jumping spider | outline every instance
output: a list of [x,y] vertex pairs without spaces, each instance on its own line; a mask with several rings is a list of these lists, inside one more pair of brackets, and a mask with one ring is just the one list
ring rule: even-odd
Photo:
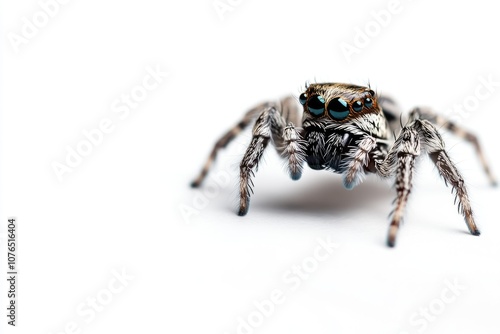
[[[328,170],[342,175],[345,188],[351,189],[361,182],[365,173],[374,173],[384,178],[394,177],[396,193],[395,207],[391,214],[391,220],[387,242],[388,246],[394,247],[397,233],[411,189],[415,163],[421,153],[427,153],[447,185],[451,184],[458,200],[459,211],[463,214],[470,233],[478,236],[480,232],[475,222],[464,180],[446,152],[444,142],[436,127],[443,127],[474,145],[477,154],[492,185],[496,185],[496,181],[487,164],[476,136],[468,132],[426,108],[416,108],[411,111],[405,125],[401,125],[399,109],[389,97],[379,96],[369,87],[337,83],[316,83],[308,86],[298,99],[303,108],[301,112],[294,96],[285,98],[278,103],[267,102],[257,106],[246,113],[241,121],[221,138],[217,142],[197,179],[192,184],[193,188],[200,186],[220,149],[224,147],[251,122],[255,120],[252,139],[240,164],[240,187],[239,216],[245,215],[248,210],[253,176],[264,151],[270,141],[287,163],[288,172],[293,180],[298,180],[301,176],[304,163],[314,170]],[[393,134],[398,134],[394,140]]]

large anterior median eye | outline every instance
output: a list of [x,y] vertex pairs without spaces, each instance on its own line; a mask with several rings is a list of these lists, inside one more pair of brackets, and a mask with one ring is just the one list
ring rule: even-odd
[[314,95],[309,99],[308,104],[308,109],[310,113],[316,116],[321,116],[324,112],[325,105],[325,101],[323,97],[319,95]]
[[345,119],[348,116],[349,112],[349,106],[347,102],[341,98],[336,98],[332,100],[331,100],[328,105],[328,109],[327,107],[329,113],[334,119],[339,120]]

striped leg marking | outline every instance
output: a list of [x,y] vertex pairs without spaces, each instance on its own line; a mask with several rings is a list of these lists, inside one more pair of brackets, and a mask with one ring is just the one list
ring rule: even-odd
[[474,219],[467,190],[463,179],[458,170],[452,162],[445,150],[445,145],[437,129],[430,121],[426,120],[415,119],[407,126],[403,128],[400,135],[384,160],[376,163],[378,172],[382,176],[387,177],[395,174],[396,178],[395,185],[397,193],[396,204],[395,208],[391,215],[391,221],[387,243],[391,247],[395,245],[396,236],[401,222],[409,195],[411,191],[415,160],[422,150],[427,153],[436,166],[440,174],[444,179],[446,185],[451,184],[456,195],[455,202],[458,202],[458,209],[463,215],[468,228],[471,234],[479,236],[480,232]]
[[251,179],[254,175],[256,170],[258,169],[258,165],[263,153],[269,142],[271,135],[270,119],[271,115],[276,113],[276,108],[271,108],[264,111],[257,120],[253,129],[253,137],[245,153],[240,165],[240,203],[238,215],[243,216],[247,214],[249,206],[250,195],[253,191],[252,190],[253,184]]
[[465,140],[473,145],[484,171],[488,178],[491,185],[493,186],[497,186],[497,180],[492,171],[487,161],[477,136],[442,116],[437,114],[428,108],[415,108],[410,114],[412,118],[416,118],[425,119],[438,126],[439,127],[443,127],[455,135]]
[[192,187],[199,187],[206,177],[212,165],[216,158],[219,151],[230,143],[241,131],[245,129],[248,124],[254,120],[257,115],[267,108],[275,104],[268,102],[268,103],[264,103],[254,108],[247,112],[241,121],[239,122],[219,139],[216,143],[203,167],[199,175],[191,184]]

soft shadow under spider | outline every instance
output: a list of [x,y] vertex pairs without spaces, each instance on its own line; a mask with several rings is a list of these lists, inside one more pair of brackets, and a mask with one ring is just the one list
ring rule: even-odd
[[253,197],[248,216],[263,209],[271,211],[280,210],[284,211],[303,212],[322,212],[335,213],[342,212],[346,214],[350,211],[359,210],[371,210],[375,213],[378,208],[385,208],[392,202],[394,195],[391,186],[379,180],[367,180],[353,189],[349,190],[345,189],[340,178],[333,177],[319,180],[309,181],[307,185],[298,188],[295,191],[293,186],[289,188],[287,187],[284,193],[277,196],[275,193],[271,196],[265,193],[265,187],[261,187],[259,194]]

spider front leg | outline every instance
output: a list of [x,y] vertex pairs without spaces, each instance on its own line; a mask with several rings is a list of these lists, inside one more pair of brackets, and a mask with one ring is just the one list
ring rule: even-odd
[[[300,178],[305,158],[305,152],[301,135],[292,122],[285,127],[285,118],[276,108],[272,107],[267,109],[260,115],[255,124],[253,129],[251,141],[240,164],[240,205],[238,215],[243,216],[248,212],[250,196],[253,184],[251,179],[258,168],[258,164],[270,140],[280,154],[288,160],[288,167],[289,173],[292,179],[297,180]],[[285,108],[285,116],[289,110]]]
[[243,216],[248,212],[249,201],[252,190],[253,183],[250,178],[254,175],[254,169],[258,170],[258,164],[266,147],[270,139],[270,133],[269,122],[268,120],[270,111],[276,109],[272,108],[263,112],[256,122],[253,131],[253,136],[251,141],[240,164],[240,205],[238,215]]
[[[190,185],[195,188],[199,187],[206,177],[220,150],[224,148],[256,118],[266,109],[273,107],[281,111],[281,114],[284,121],[300,125],[301,123],[301,114],[293,97],[290,96],[283,99],[278,103],[274,102],[267,102],[260,104],[248,111],[240,121],[228,131],[217,141],[203,167],[200,173],[197,177]],[[279,137],[283,134],[279,133],[279,135],[272,136],[277,140],[276,144],[279,152],[282,153],[280,149],[286,146],[286,143],[280,141]],[[293,133],[291,133],[291,138],[289,139],[293,140]],[[284,138],[286,141],[286,136]]]
[[365,138],[361,139],[353,149],[349,153],[351,159],[345,160],[348,162],[346,166],[345,171],[343,174],[343,183],[345,188],[350,190],[360,183],[362,179],[365,174],[365,169],[368,165],[370,157],[372,150],[376,148],[377,144],[376,139],[370,136],[366,136]]
[[391,215],[391,220],[387,242],[388,246],[393,247],[395,244],[396,236],[403,217],[405,208],[411,191],[415,162],[416,158],[420,155],[421,148],[419,135],[413,124],[410,126],[404,127],[396,141],[386,157],[382,162],[376,162],[376,166],[379,174],[385,177],[390,176],[395,174],[395,186],[397,194],[395,202],[395,207]]
[[403,128],[400,135],[384,160],[376,162],[377,169],[380,175],[387,176],[396,175],[396,179],[395,183],[397,194],[396,205],[392,215],[387,244],[392,247],[395,245],[396,236],[401,222],[409,195],[411,191],[415,162],[421,151],[428,153],[431,159],[435,164],[440,174],[444,179],[446,184],[451,184],[457,196],[459,209],[463,215],[469,230],[471,234],[476,235],[480,234],[478,227],[475,223],[467,191],[462,177],[446,152],[444,143],[438,131],[434,125],[426,120],[415,119]]
[[288,170],[290,177],[294,180],[299,180],[302,174],[303,168],[306,158],[306,153],[304,147],[305,143],[302,139],[300,132],[291,121],[284,130],[283,133],[283,143],[281,147],[277,147],[278,151],[288,162]]
[[230,143],[241,131],[245,129],[247,125],[259,115],[264,109],[277,105],[272,102],[267,102],[259,105],[249,110],[239,122],[219,139],[216,143],[212,150],[199,175],[190,185],[195,188],[199,187],[208,174],[209,170],[216,158],[219,151]]

